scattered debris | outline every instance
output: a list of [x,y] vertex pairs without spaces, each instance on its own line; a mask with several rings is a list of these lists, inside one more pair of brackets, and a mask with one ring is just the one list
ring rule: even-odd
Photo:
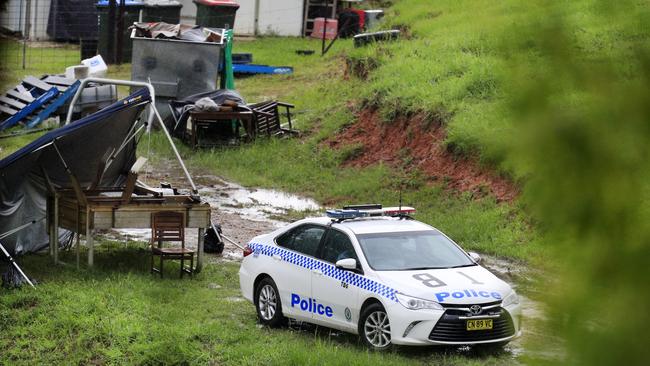
[[232,53],[233,72],[236,74],[293,74],[293,67],[287,66],[273,66],[257,64],[253,64],[253,55],[249,53]]
[[287,66],[271,66],[267,65],[247,64],[233,64],[233,72],[236,74],[293,74],[293,67]]
[[388,30],[384,31],[381,31],[369,33],[364,33],[353,36],[355,47],[359,47],[364,46],[371,43],[381,41],[389,41],[398,39],[400,32],[399,30]]
[[253,62],[253,55],[250,53],[233,53],[232,56],[232,60],[233,64],[249,64]]
[[19,84],[0,97],[0,114],[6,117],[0,125],[0,131],[14,126],[20,123],[24,124],[28,128],[32,128],[38,125],[49,116],[53,114],[69,100],[74,94],[79,86],[79,81],[52,75],[47,75],[39,79],[33,76],[28,76]]

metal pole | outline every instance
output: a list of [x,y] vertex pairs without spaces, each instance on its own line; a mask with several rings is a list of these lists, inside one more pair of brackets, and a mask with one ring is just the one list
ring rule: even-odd
[[25,69],[26,67],[26,45],[30,30],[31,26],[31,0],[26,0],[25,17],[23,36],[23,50],[22,68]]
[[260,4],[260,0],[255,0],[255,4],[254,21],[254,36],[257,36],[259,33],[259,20]]
[[29,279],[18,265],[11,256],[1,243],[0,244],[0,248],[4,254],[9,260],[10,264],[12,264],[32,288],[35,288],[34,284]]
[[111,64],[115,62],[115,33],[116,24],[115,20],[116,12],[116,0],[109,0],[108,7],[108,20],[107,24],[108,32],[107,49],[108,55],[106,55],[107,63]]
[[66,125],[70,123],[74,107],[86,85],[91,82],[97,83],[118,85],[147,87],[150,93],[151,100],[150,105],[149,117],[147,132],[150,133],[152,123],[154,118],[156,118],[170,145],[190,184],[192,188],[192,192],[196,194],[198,190],[191,177],[175,145],[171,136],[157,110],[155,106],[155,90],[151,83],[99,78],[88,78],[82,80],[75,94],[70,103],[66,120]]
[[322,37],[322,41],[321,54],[324,55],[325,53],[325,44],[327,28],[328,18],[324,18],[324,23]]
[[123,51],[124,43],[123,45],[124,27],[124,16],[126,4],[125,6],[125,0],[120,0],[119,8],[118,9],[117,27],[116,52],[116,63],[121,64],[123,60]]

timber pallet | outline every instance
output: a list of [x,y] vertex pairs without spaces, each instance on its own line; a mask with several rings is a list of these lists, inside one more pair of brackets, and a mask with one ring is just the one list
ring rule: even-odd
[[68,101],[74,95],[80,84],[80,81],[53,75],[47,75],[40,78],[32,76],[28,76],[24,79],[14,88],[0,96],[0,114],[2,118],[0,125],[0,131],[21,123],[27,128],[32,128],[38,125]]

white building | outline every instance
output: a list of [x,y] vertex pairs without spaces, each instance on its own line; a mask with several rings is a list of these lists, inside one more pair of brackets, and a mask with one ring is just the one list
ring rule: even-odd
[[[240,6],[236,16],[234,29],[236,35],[263,35],[302,36],[304,9],[304,0],[236,0]],[[47,29],[51,0],[9,0],[5,11],[0,14],[0,26],[12,32],[18,32],[22,33],[25,27],[25,16],[29,13],[29,38],[33,40],[46,40],[50,38],[47,33]],[[196,17],[196,6],[192,0],[177,0],[183,5],[181,12],[181,22],[185,23],[194,24]],[[84,13],[79,16],[90,16]],[[86,0],[95,2],[97,0]],[[27,7],[29,3],[29,12]]]

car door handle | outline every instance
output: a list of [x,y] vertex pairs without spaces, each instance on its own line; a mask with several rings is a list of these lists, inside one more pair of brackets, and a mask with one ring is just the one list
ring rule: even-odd
[[278,261],[281,261],[282,259],[283,258],[279,255],[275,254],[276,255],[272,255],[272,258]]
[[321,276],[323,275],[323,272],[319,269],[312,269],[312,273],[316,275]]

